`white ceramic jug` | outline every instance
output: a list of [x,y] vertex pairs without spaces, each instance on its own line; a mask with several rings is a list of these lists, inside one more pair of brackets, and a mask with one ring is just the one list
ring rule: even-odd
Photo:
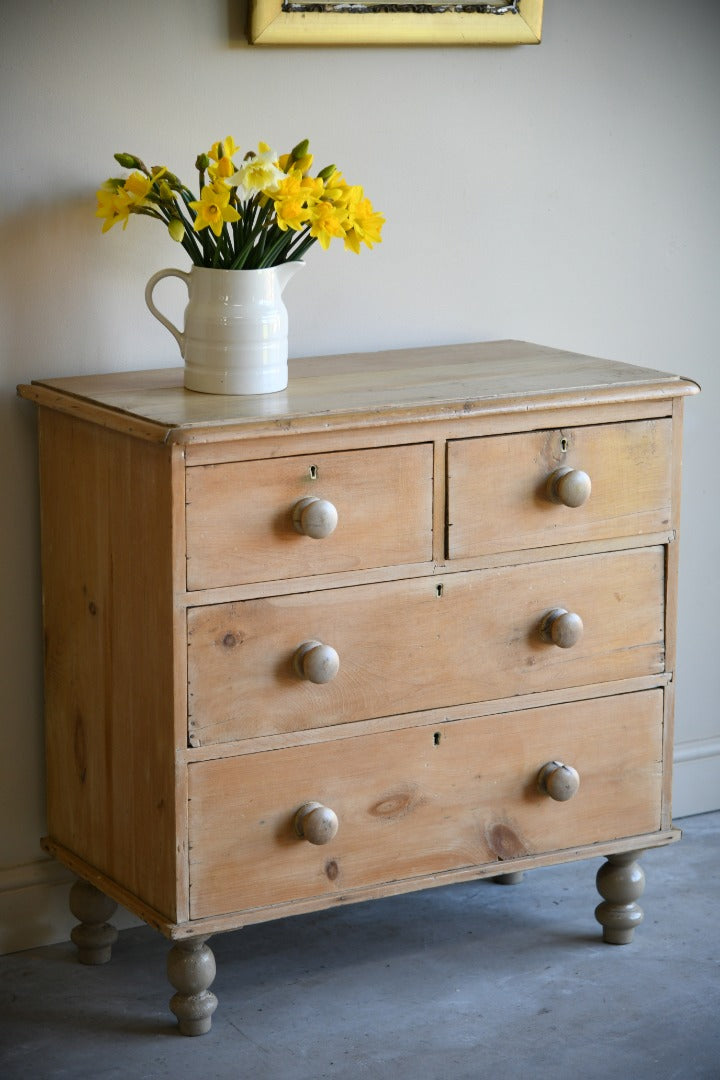
[[[263,269],[243,270],[225,270],[193,266],[188,273],[178,269],[164,269],[153,275],[147,283],[145,297],[149,311],[176,337],[185,365],[184,385],[187,389],[214,394],[265,394],[284,390],[288,382],[288,317],[282,294],[285,285],[304,262],[296,261]],[[157,283],[165,277],[178,277],[186,283],[189,296],[182,333],[153,303],[153,292]]]

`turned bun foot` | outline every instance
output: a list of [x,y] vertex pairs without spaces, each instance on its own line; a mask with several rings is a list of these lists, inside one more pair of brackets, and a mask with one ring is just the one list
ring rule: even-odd
[[610,856],[597,873],[597,888],[604,901],[596,908],[595,917],[603,927],[603,939],[606,943],[623,945],[632,941],[635,928],[643,921],[644,913],[636,901],[642,895],[645,884],[645,875],[637,860],[641,852],[627,852]]
[[88,965],[98,965],[106,963],[111,959],[112,947],[118,937],[118,930],[107,921],[111,918],[117,908],[117,904],[98,889],[85,880],[77,880],[70,890],[69,904],[72,914],[81,921],[71,932],[71,939],[77,947],[79,962]]
[[199,1036],[211,1030],[212,1016],[218,1005],[217,997],[208,989],[217,974],[214,955],[206,943],[208,937],[198,937],[176,942],[168,954],[167,965],[168,979],[177,992],[170,1000],[169,1006],[177,1019],[180,1033],[187,1036]]
[[524,877],[524,871],[516,871],[493,876],[491,879],[495,884],[503,885],[507,886],[516,885],[522,882]]

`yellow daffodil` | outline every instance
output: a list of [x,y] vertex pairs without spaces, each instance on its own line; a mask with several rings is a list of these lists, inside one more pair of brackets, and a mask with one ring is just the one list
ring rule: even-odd
[[288,198],[275,203],[275,211],[278,228],[283,232],[289,229],[298,232],[309,219],[309,211],[301,198]]
[[225,222],[232,222],[240,220],[240,215],[234,208],[229,205],[230,191],[226,186],[217,183],[206,185],[202,190],[200,200],[189,202],[189,207],[196,212],[196,218],[193,225],[194,230],[199,232],[204,228],[209,226],[216,237],[220,236]]
[[227,179],[235,173],[235,165],[230,157],[223,157],[216,163],[208,166],[208,173],[212,179]]
[[306,153],[299,158],[296,158],[291,154],[282,154],[278,160],[278,165],[282,171],[287,173],[292,169],[297,169],[303,175],[307,174],[312,166],[314,158],[312,154]]
[[344,247],[359,255],[361,243],[365,243],[368,248],[372,248],[374,243],[381,242],[381,228],[385,221],[384,217],[373,209],[371,202],[363,195],[362,188],[358,188],[360,195],[351,199],[349,203]]
[[337,206],[347,206],[353,195],[353,188],[347,183],[342,175],[339,171],[335,170],[325,182],[324,197],[330,200]]
[[108,181],[108,185],[98,190],[96,195],[97,201],[96,217],[104,218],[102,233],[106,232],[115,224],[122,222],[123,231],[126,228],[131,204],[129,198],[123,189],[117,189]]
[[344,238],[345,232],[342,221],[343,212],[329,202],[322,200],[315,204],[311,212],[311,224],[310,235],[318,240],[325,251],[329,246],[332,238]]
[[208,154],[213,161],[217,162],[223,158],[231,159],[239,152],[239,148],[235,143],[233,137],[229,136],[222,140],[214,143]]
[[235,166],[232,159],[235,154],[239,153],[239,149],[230,135],[227,138],[213,144],[207,156],[213,160],[214,164],[205,166],[212,180],[227,179],[235,173]]
[[151,192],[156,181],[160,180],[166,169],[158,169],[154,175],[149,177],[137,172],[133,172],[126,180],[124,186],[125,191],[134,205],[142,205],[147,199]]
[[294,169],[281,180],[272,198],[276,201],[288,198],[300,198],[309,203],[316,201],[323,195],[324,187],[322,181],[311,177],[303,176],[299,169]]
[[276,192],[272,195],[278,227],[283,231],[290,229],[297,231],[309,221],[313,210],[323,193],[324,188],[321,180],[305,176],[297,169],[293,169],[279,184]]

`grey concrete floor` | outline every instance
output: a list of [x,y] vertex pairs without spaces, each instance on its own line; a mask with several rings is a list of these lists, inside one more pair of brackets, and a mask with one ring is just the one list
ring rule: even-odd
[[602,859],[534,870],[517,886],[503,887],[486,882],[461,884],[252,927],[212,939],[219,970],[213,988],[220,1000],[210,1034],[196,1039],[178,1035],[166,1004],[172,990],[165,980],[166,941],[146,927],[123,931],[108,966],[80,967],[69,943],[0,958],[0,1076],[5,1080],[58,1080],[62,1078],[176,1080],[386,1080],[511,1080],[528,1077],[641,1080],[720,1080],[720,812],[679,821],[685,835],[681,843],[644,854],[646,919],[630,946],[603,946],[594,917],[594,875]]

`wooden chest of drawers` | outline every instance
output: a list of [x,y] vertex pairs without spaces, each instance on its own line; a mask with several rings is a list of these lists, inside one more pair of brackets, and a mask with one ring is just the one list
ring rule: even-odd
[[207,1032],[215,1005],[209,935],[267,919],[477,877],[510,878],[534,866],[600,855],[598,918],[608,942],[626,943],[641,919],[639,851],[675,840],[670,807],[682,398],[698,387],[675,376],[514,341],[292,361],[289,390],[260,398],[215,397],[184,391],[179,370],[49,380],[19,389],[39,406],[44,598],[49,851],[80,875],[70,903],[80,922],[73,935],[85,963],[108,960],[115,932],[107,922],[117,900],[175,941],[169,960],[173,1008],[186,1035]]

